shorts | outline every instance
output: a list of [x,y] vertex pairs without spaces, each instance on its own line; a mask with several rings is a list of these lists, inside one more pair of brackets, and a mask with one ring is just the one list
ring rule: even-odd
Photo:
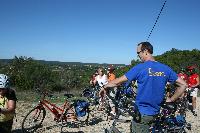
[[190,88],[190,96],[195,97],[197,97],[198,89],[199,88]]
[[141,115],[141,121],[140,122],[136,122],[133,120],[132,119],[131,128],[131,133],[149,133],[150,132],[150,128],[153,124],[153,120],[154,122],[155,118],[157,115],[153,116]]
[[4,122],[0,122],[0,133],[11,133],[12,128],[13,120],[11,120]]

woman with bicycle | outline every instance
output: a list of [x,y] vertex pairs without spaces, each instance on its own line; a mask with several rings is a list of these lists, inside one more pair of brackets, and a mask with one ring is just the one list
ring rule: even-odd
[[13,119],[15,115],[15,111],[17,98],[16,99],[15,91],[10,88],[9,85],[9,80],[8,76],[4,75],[5,74],[0,74],[0,133],[11,133],[13,121]]
[[[108,83],[108,78],[106,74],[104,72],[103,68],[98,68],[97,73],[98,71],[98,75],[96,76],[94,82],[93,80],[93,84],[98,84],[99,87],[101,87],[106,84]],[[106,91],[104,91],[104,93],[102,93],[102,95],[100,95],[99,105],[100,104],[99,110],[102,110],[103,108],[103,104],[106,93]]]

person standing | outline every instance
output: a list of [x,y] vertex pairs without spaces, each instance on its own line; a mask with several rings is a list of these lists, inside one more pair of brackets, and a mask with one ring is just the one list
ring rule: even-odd
[[[115,103],[116,99],[117,87],[114,87],[107,92],[109,97],[109,104],[111,108],[110,117],[111,115],[110,119],[114,119],[116,116],[116,101]],[[108,82],[109,82],[115,79],[116,77],[114,73],[114,69],[115,70],[113,66],[109,66],[111,67],[108,67],[107,74],[108,78]]]
[[159,62],[156,61],[152,55],[153,53],[153,46],[148,42],[142,42],[137,45],[137,54],[143,63],[141,63],[133,67],[127,72],[122,76],[113,80],[104,86],[102,88],[100,93],[110,88],[110,87],[114,87],[119,85],[127,81],[131,82],[133,81],[137,81],[138,88],[137,89],[137,94],[135,103],[141,115],[141,120],[136,122],[134,118],[132,121],[132,133],[149,133],[149,131],[150,125],[149,125],[159,113],[160,111],[160,106],[165,97],[165,87],[167,82],[172,83],[176,83],[178,87],[177,87],[176,91],[172,97],[168,97],[165,102],[172,102],[179,98],[184,92],[187,86],[186,82],[182,79],[178,77],[176,73],[168,66]]
[[194,116],[197,116],[196,106],[197,102],[197,99],[196,101],[199,86],[200,82],[199,80],[199,76],[197,72],[195,70],[195,66],[190,66],[188,67],[189,73],[188,82],[188,86],[190,93],[191,98],[192,96],[192,112]]
[[[99,87],[101,87],[108,83],[108,78],[103,69],[104,68],[98,68],[97,73],[98,71],[98,75],[96,76],[94,82],[93,80],[93,84],[98,84]],[[99,106],[98,110],[101,110],[99,111],[103,110],[104,106],[103,108],[104,105],[106,93],[106,91],[103,91],[105,92],[101,94],[100,97],[99,102]]]
[[0,74],[0,133],[11,133],[13,121],[13,119],[15,115],[16,103],[17,99],[14,90],[10,88],[9,84],[9,80],[8,76],[4,75],[5,74]]

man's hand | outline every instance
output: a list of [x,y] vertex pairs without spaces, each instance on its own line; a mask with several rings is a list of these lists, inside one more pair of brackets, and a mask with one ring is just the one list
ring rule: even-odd
[[166,100],[166,102],[173,102],[171,98],[169,97],[167,97]]

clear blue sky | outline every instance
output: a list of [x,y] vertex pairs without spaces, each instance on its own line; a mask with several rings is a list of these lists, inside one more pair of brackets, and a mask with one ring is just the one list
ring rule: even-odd
[[[136,50],[136,45],[142,41],[146,41],[148,35],[154,24],[158,14],[165,0],[0,0],[0,59],[7,59],[12,58],[15,56],[25,56],[40,60],[72,62],[97,63],[104,63],[115,64],[117,63],[130,64],[132,59],[137,59]],[[159,55],[173,48],[184,50],[200,49],[200,0],[168,0],[157,24],[149,40],[154,45],[154,55]]]

